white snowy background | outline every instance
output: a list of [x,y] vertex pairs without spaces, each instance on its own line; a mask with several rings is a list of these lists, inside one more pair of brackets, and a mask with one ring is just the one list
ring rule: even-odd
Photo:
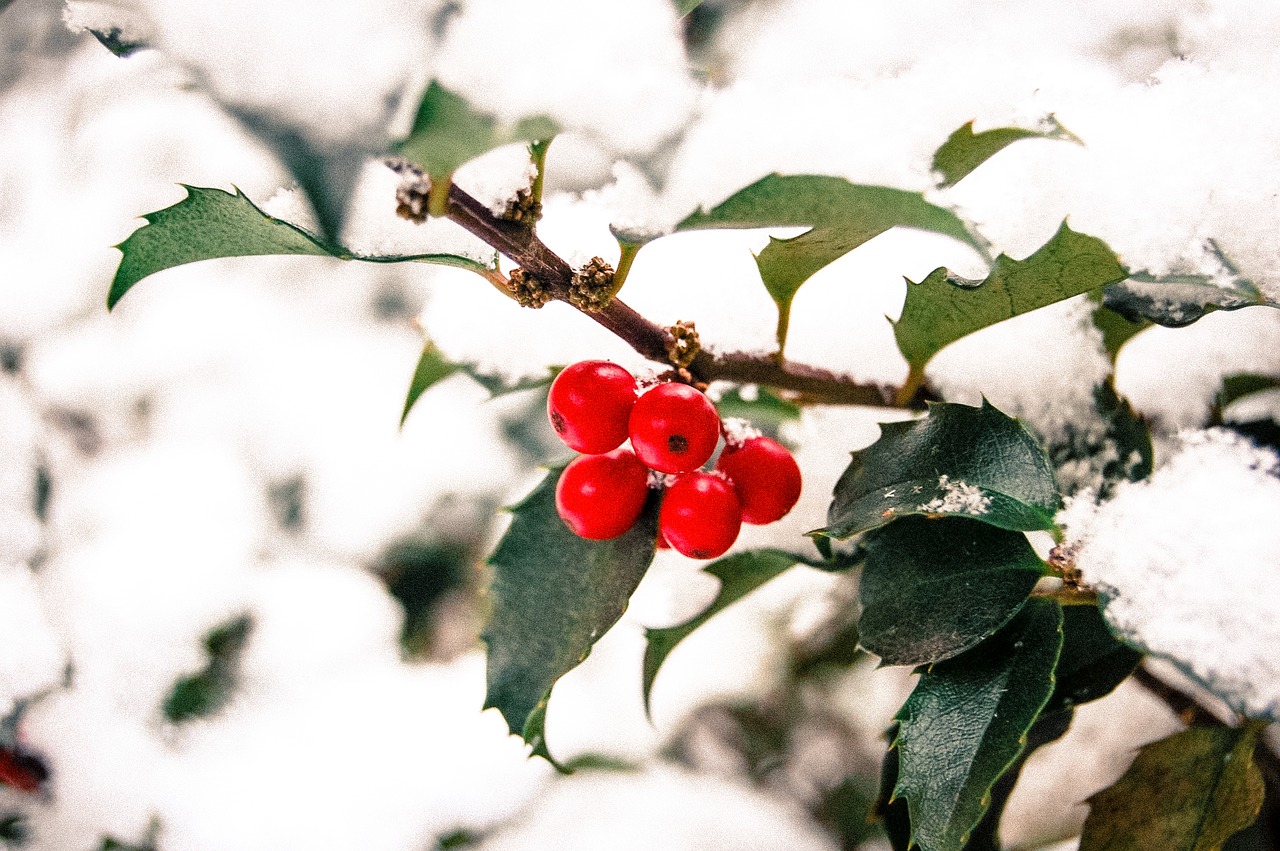
[[[567,130],[550,148],[542,239],[572,263],[618,256],[608,225],[661,228],[771,172],[824,174],[930,193],[977,223],[996,248],[1021,259],[1045,242],[1068,215],[1072,228],[1106,239],[1132,270],[1212,272],[1203,247],[1209,238],[1271,299],[1280,298],[1280,6],[1259,0],[888,3],[794,0],[707,3],[710,37],[688,44],[670,0],[348,0],[56,2],[17,0],[0,13],[0,716],[22,707],[17,740],[52,772],[40,797],[0,788],[0,816],[21,815],[33,850],[97,849],[106,835],[171,851],[424,851],[455,830],[475,833],[487,849],[833,849],[795,789],[838,783],[842,758],[818,747],[788,791],[752,786],[732,760],[704,759],[698,771],[661,756],[703,704],[766,694],[784,677],[784,645],[845,590],[838,579],[795,570],[719,617],[673,654],[656,685],[652,725],[640,706],[641,626],[673,623],[698,610],[715,590],[693,561],[661,553],[623,621],[555,691],[547,724],[552,749],[564,759],[591,752],[632,763],[633,772],[583,772],[564,780],[526,752],[483,701],[478,560],[502,531],[492,506],[512,502],[536,481],[536,459],[508,434],[531,413],[520,398],[494,401],[463,375],[432,388],[399,431],[398,416],[425,331],[448,356],[514,378],[585,357],[608,357],[643,370],[635,353],[562,304],[525,312],[465,271],[305,258],[252,258],[194,263],[143,281],[108,315],[104,303],[123,240],[147,213],[180,200],[179,183],[240,189],[283,216],[299,207],[286,166],[230,113],[271,115],[320,150],[379,150],[406,127],[416,99],[431,78],[506,119],[545,112]],[[1099,507],[1085,494],[1063,515],[1086,575],[1109,593],[1115,625],[1254,715],[1278,713],[1280,495],[1275,454],[1204,426],[1222,377],[1243,371],[1280,377],[1280,312],[1259,308],[1212,315],[1186,330],[1147,330],[1120,353],[1116,385],[1154,425],[1158,472]],[[1090,390],[1111,368],[1084,301],[1073,300],[975,334],[937,356],[929,381],[951,401],[989,400],[1050,438],[1090,418]],[[944,238],[893,231],[818,273],[796,297],[788,357],[872,381],[899,383],[907,372],[885,317],[899,314],[906,285],[940,265],[980,275],[979,258]],[[768,350],[775,318],[752,261],[766,233],[712,232],[662,238],[641,252],[622,297],[656,323],[695,319],[705,344],[724,350]],[[1005,835],[1019,848],[1072,839],[1089,795],[1122,772],[1132,747],[1177,729],[1174,719],[1129,686],[1080,714],[1069,738],[1036,755],[1012,804]],[[473,542],[480,550],[463,599],[426,659],[401,654],[401,611],[372,568],[403,540]],[[822,524],[831,487],[849,457],[901,412],[813,407],[789,433],[807,478],[801,503],[784,522],[743,534],[739,548],[784,542]],[[205,665],[204,636],[244,612],[254,620],[231,703],[209,717],[174,726],[160,710],[175,682]],[[356,165],[344,243],[363,252],[427,249],[459,239],[393,217],[394,177],[373,158]],[[1085,142],[1019,141],[948,192],[935,191],[930,156],[956,127],[1032,126],[1050,113]],[[854,669],[835,700],[874,771],[883,729],[911,683],[905,672]],[[495,204],[527,179],[524,151],[495,150],[458,173],[459,184]],[[152,47],[121,60],[83,29],[115,26]],[[1276,418],[1280,402],[1260,396],[1249,418]]]

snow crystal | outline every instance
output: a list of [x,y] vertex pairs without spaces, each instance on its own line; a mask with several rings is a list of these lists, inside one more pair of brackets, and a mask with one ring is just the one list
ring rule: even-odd
[[1078,548],[1077,562],[1086,582],[1096,586],[1105,600],[1105,614],[1111,626],[1128,640],[1178,664],[1244,715],[1280,718],[1280,666],[1274,654],[1280,634],[1273,604],[1280,598],[1280,575],[1274,554],[1280,550],[1280,529],[1274,521],[1280,502],[1280,457],[1228,431],[1213,430],[1181,433],[1176,452],[1146,482],[1119,484],[1114,498],[1098,507],[1086,494],[1072,500],[1059,519]]
[[988,512],[992,499],[985,495],[980,487],[958,480],[952,481],[947,474],[941,474],[937,486],[943,493],[916,507],[918,511],[929,513],[962,513],[972,515],[980,515]]

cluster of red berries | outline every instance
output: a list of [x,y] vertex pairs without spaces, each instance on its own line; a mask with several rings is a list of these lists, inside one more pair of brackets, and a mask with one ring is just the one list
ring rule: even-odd
[[[707,559],[722,555],[735,542],[742,523],[768,524],[784,516],[797,502],[802,487],[799,467],[787,449],[762,435],[727,443],[711,473],[700,469],[714,455],[723,427],[713,403],[696,388],[677,382],[661,383],[640,394],[636,379],[624,368],[607,361],[582,361],[563,370],[552,384],[548,399],[548,416],[557,434],[571,448],[583,454],[567,465],[556,488],[556,510],[571,530],[584,539],[603,540],[620,536],[634,525],[647,501],[652,471],[668,475],[659,516],[658,542],[692,558]],[[631,449],[622,446],[629,438]]]

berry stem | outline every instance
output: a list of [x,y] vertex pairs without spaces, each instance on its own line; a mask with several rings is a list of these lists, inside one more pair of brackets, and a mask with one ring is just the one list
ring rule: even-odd
[[[718,380],[758,384],[795,391],[811,402],[889,407],[909,407],[914,403],[910,397],[895,399],[895,389],[881,385],[860,383],[847,376],[795,362],[780,363],[774,354],[757,355],[744,353],[713,354],[703,349],[688,368],[695,380],[703,382]],[[448,193],[447,216],[458,224],[491,246],[538,279],[554,299],[567,302],[573,271],[571,267],[540,240],[528,224],[498,219],[485,205],[452,183]],[[667,343],[671,336],[669,331],[648,320],[616,297],[608,307],[598,312],[584,314],[609,330],[647,359],[667,364]]]

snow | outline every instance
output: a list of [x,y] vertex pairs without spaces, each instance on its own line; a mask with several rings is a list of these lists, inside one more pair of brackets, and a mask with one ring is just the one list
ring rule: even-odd
[[1272,651],[1280,637],[1273,605],[1280,591],[1280,573],[1275,558],[1280,536],[1273,518],[1280,499],[1280,457],[1226,430],[1181,432],[1176,450],[1147,482],[1120,485],[1111,500],[1097,507],[1086,494],[1074,499],[1060,518],[1077,550],[1075,565],[1104,598],[1104,612],[1111,627],[1128,641],[1176,663],[1245,716],[1280,719],[1280,668]]
[[[600,847],[622,837],[641,847],[832,847],[806,816],[777,794],[675,768],[661,754],[676,729],[708,702],[759,700],[787,676],[785,643],[841,580],[798,567],[715,618],[671,655],[653,690],[653,727],[639,705],[642,627],[681,622],[716,594],[697,562],[662,552],[620,624],[556,690],[546,724],[558,756],[600,753],[636,762],[637,772],[558,779],[483,711],[483,660],[472,635],[452,657],[407,662],[398,643],[401,613],[368,569],[393,542],[445,534],[493,543],[501,526],[471,521],[520,496],[549,452],[535,398],[495,401],[463,375],[431,388],[399,431],[398,413],[425,334],[446,356],[508,378],[543,375],[548,365],[607,357],[643,376],[654,368],[594,322],[560,303],[527,312],[470,272],[424,265],[388,266],[312,258],[233,258],[175,268],[139,284],[110,315],[103,305],[121,242],[148,213],[179,201],[183,184],[240,189],[271,214],[313,228],[315,215],[275,150],[230,113],[264,116],[343,168],[353,187],[340,242],[360,254],[450,252],[488,261],[489,249],[448,222],[415,225],[396,217],[386,143],[403,135],[426,84],[435,79],[503,122],[545,113],[565,130],[549,148],[541,238],[572,265],[620,253],[610,228],[653,237],[770,172],[820,174],[915,191],[974,220],[997,251],[1025,258],[1062,225],[1105,239],[1134,270],[1222,275],[1208,240],[1268,297],[1280,298],[1280,118],[1271,106],[1280,76],[1280,10],[1265,0],[1075,1],[1063,4],[901,2],[876,8],[834,0],[709,1],[723,23],[698,50],[687,50],[670,0],[393,0],[207,4],[182,0],[73,0],[65,6],[15,0],[0,15],[0,350],[19,359],[0,379],[0,715],[23,702],[19,739],[51,766],[50,796],[34,801],[0,790],[0,813],[24,812],[37,850],[95,847],[104,833],[135,840],[157,819],[165,851],[298,848],[414,851],[459,828],[483,834],[482,849]],[[1136,336],[1115,363],[1115,385],[1154,426],[1159,468],[1150,483],[1120,485],[1103,505],[1081,494],[1062,517],[1086,578],[1104,590],[1113,626],[1252,714],[1277,716],[1275,647],[1276,456],[1206,426],[1222,378],[1238,373],[1280,374],[1280,311],[1250,308]],[[1083,298],[1006,321],[947,347],[927,366],[928,385],[947,400],[975,405],[984,397],[1049,441],[1099,430],[1092,389],[1113,371]],[[892,338],[906,285],[940,266],[977,278],[985,268],[971,248],[939,235],[891,230],[819,272],[795,296],[786,357],[874,383],[900,384],[908,369]],[[777,314],[753,260],[777,229],[662,235],[639,252],[621,298],[658,325],[693,320],[711,351],[774,352]],[[899,411],[811,405],[782,432],[805,473],[800,504],[778,524],[745,529],[735,547],[812,548],[802,535],[822,525],[836,477]],[[175,727],[158,709],[175,680],[201,668],[207,631],[245,612],[254,622],[233,701],[217,715]],[[1019,141],[949,190],[936,189],[930,156],[956,127],[1034,126],[1050,113],[1085,142]],[[850,674],[835,700],[868,752],[876,751],[908,676]],[[510,145],[463,166],[456,181],[495,210],[531,177],[523,146]],[[121,61],[79,29],[117,27],[150,46]],[[1062,471],[1064,484],[1090,486],[1113,449],[1100,440],[1098,454]],[[287,484],[300,492],[300,521],[286,529],[271,495]],[[982,504],[965,484],[949,480],[933,511]],[[1274,393],[1234,405],[1228,422],[1275,415]],[[35,512],[40,469],[50,483],[46,516]]]

